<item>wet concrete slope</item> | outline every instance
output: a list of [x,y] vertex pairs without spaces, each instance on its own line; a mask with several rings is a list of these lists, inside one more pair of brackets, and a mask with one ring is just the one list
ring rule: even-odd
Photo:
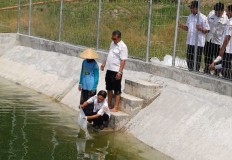
[[163,81],[165,85],[160,96],[151,104],[146,108],[140,111],[138,115],[133,118],[127,126],[127,132],[131,133],[136,137],[145,143],[178,160],[229,160],[232,156],[232,101],[231,97],[223,96],[212,92],[182,84],[169,80],[154,76],[149,78],[152,81]]

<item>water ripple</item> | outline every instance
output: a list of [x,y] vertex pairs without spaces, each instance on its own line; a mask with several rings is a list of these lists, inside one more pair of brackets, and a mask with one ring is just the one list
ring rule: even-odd
[[24,130],[27,124],[27,111],[25,111],[23,125],[21,129],[22,133],[22,134],[24,141],[22,144],[24,148],[24,152],[25,151],[23,156],[22,156],[21,160],[25,160],[24,159],[26,156],[28,152],[28,148],[27,144],[28,140],[26,137],[27,134],[26,133]]
[[9,143],[9,148],[10,146],[8,153],[9,153],[8,160],[10,160],[16,156],[16,155],[13,151],[14,142],[17,140],[17,135],[14,135],[14,132],[16,124],[16,114],[15,116],[16,110],[14,106],[13,109],[12,115],[11,119],[12,117],[12,121],[11,136],[12,138]]
[[52,160],[54,160],[54,155],[56,147],[60,144],[59,143],[56,138],[56,133],[55,128],[53,128],[52,133],[53,133],[52,136],[52,140],[51,141],[53,145],[53,147],[51,155]]

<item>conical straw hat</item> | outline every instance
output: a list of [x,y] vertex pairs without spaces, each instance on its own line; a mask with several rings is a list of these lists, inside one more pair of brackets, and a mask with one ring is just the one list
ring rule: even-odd
[[97,59],[98,57],[98,55],[93,49],[89,48],[87,49],[83,52],[80,54],[80,57],[84,59]]

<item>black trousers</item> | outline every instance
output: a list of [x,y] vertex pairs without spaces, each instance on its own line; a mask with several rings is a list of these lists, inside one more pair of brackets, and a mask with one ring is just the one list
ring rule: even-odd
[[114,72],[114,71],[107,70],[105,79],[106,85],[106,89],[107,91],[111,91],[114,90],[114,94],[116,95],[120,95],[121,93],[121,82],[122,78],[118,80],[116,80],[116,76],[118,72]]
[[[189,70],[193,70],[194,68],[194,62],[195,46],[193,45],[188,45],[187,48],[187,54],[186,59],[188,67]],[[200,67],[201,60],[203,49],[203,47],[198,46],[197,49],[197,53],[196,64],[197,62],[196,67],[196,71],[199,71]]]
[[[99,125],[97,126],[103,125],[103,121],[108,121],[109,120],[109,116],[105,113],[104,112],[103,116],[98,117],[97,119],[93,119],[94,126],[95,125]],[[98,113],[96,112],[94,113],[92,114],[94,115]]]
[[[97,94],[95,93],[97,92],[92,92],[88,90],[83,90],[82,88],[81,95],[80,104],[82,104],[86,101],[91,97]],[[93,114],[94,104],[90,104],[84,108],[83,109],[84,112],[86,116],[89,116]]]
[[222,62],[222,73],[223,77],[230,79],[232,79],[232,72],[231,63],[232,57],[232,53],[228,54],[230,53],[224,53],[223,59]]
[[[205,67],[204,72],[206,73],[210,73],[209,66],[213,61],[213,59],[217,57],[219,53],[220,49],[220,45],[212,43],[213,42],[207,42],[205,43],[204,52],[204,59]],[[222,62],[218,63],[219,64]]]

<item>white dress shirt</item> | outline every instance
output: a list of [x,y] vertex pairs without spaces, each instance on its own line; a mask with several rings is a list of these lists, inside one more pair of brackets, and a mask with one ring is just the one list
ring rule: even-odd
[[206,38],[207,42],[211,42],[210,41],[215,44],[221,45],[221,43],[224,37],[223,36],[225,29],[226,26],[228,22],[228,18],[225,11],[224,12],[222,16],[220,17],[219,17],[215,15],[215,11],[213,9],[209,14],[207,18],[208,18],[208,22],[210,27],[210,31],[211,32],[207,33]]
[[[205,33],[202,33],[202,32],[197,30],[196,26],[198,17],[198,14],[194,15],[195,14],[190,14],[188,17],[186,24],[186,25],[188,28],[188,32],[186,44],[191,45],[195,45],[195,41],[197,32],[198,31],[198,46],[203,47],[204,47],[205,43],[205,35],[206,37]],[[209,26],[207,19],[207,17],[201,13],[200,14],[199,19],[199,23],[203,28],[208,30],[210,29]]]
[[226,53],[232,54],[232,18],[230,18],[228,23],[227,24],[225,34],[225,36],[229,36],[228,35],[231,37],[229,42],[226,48]]
[[118,72],[120,67],[121,62],[122,60],[126,60],[128,57],[128,50],[126,45],[122,40],[116,44],[113,41],[110,46],[109,52],[106,63],[106,69],[112,71]]
[[97,95],[96,95],[92,97],[87,100],[87,103],[92,104],[90,103],[94,103],[94,107],[93,112],[97,112],[97,114],[102,116],[105,112],[110,118],[110,111],[108,107],[108,103],[106,98],[103,102],[99,103],[98,100],[98,99]]

